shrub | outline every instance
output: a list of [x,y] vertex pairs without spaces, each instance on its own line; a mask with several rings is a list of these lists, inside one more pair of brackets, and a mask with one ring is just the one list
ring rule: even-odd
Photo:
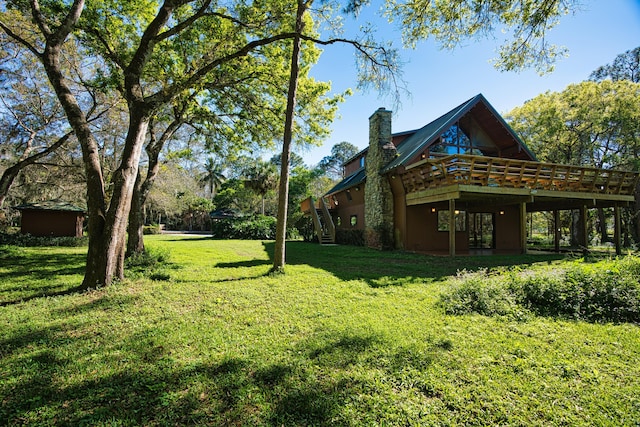
[[317,237],[313,223],[312,217],[308,216],[303,216],[295,223],[295,227],[302,238],[305,242],[309,242],[316,241],[317,243]]
[[150,224],[152,225],[147,225],[143,227],[143,234],[146,235],[152,235],[161,234],[161,229],[159,225],[160,224]]
[[620,322],[640,322],[640,257],[628,257],[614,261],[604,261],[594,264],[577,264],[564,270],[557,270],[510,272],[500,275],[486,277],[486,271],[475,273],[464,273],[457,277],[451,290],[441,296],[441,303],[448,314],[478,313],[485,315],[506,315],[531,312],[544,316],[550,316],[595,322],[605,321]]
[[268,216],[257,215],[253,217],[215,220],[212,226],[212,233],[213,237],[225,239],[240,239],[251,240],[274,239],[276,234],[276,218]]
[[88,243],[88,237],[60,237],[38,236],[33,236],[29,234],[11,233],[0,233],[0,245],[8,245],[26,247],[51,246],[70,247],[75,247],[86,246]]
[[344,245],[360,246],[364,246],[364,230],[352,229],[353,230],[336,229],[336,243]]
[[146,248],[144,252],[134,254],[126,258],[126,266],[129,268],[137,267],[138,268],[147,268],[154,267],[159,264],[163,264],[169,262],[170,258],[170,254],[169,250],[162,248]]
[[488,278],[486,269],[475,273],[470,273],[465,271],[459,272],[454,280],[456,284],[450,293],[442,295],[441,300],[447,314],[452,314],[456,315],[474,313],[490,316],[495,316],[512,315],[517,314],[520,308],[517,303],[514,293],[495,276]]

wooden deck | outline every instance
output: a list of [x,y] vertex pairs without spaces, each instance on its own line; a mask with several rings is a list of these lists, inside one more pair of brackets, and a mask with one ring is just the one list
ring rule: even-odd
[[519,189],[540,190],[558,192],[558,197],[566,193],[588,193],[602,199],[616,199],[622,196],[633,197],[640,174],[633,172],[582,167],[548,163],[468,155],[453,155],[440,158],[423,160],[409,167],[400,175],[407,194],[450,185],[478,186],[498,189]]

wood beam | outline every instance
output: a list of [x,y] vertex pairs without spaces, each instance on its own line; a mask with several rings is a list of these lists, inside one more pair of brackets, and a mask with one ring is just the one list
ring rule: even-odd
[[456,225],[455,216],[455,200],[450,198],[449,203],[449,255],[455,258],[456,248],[456,236],[455,223]]
[[524,202],[519,204],[519,209],[520,235],[520,239],[521,253],[526,255],[527,251],[527,234],[526,230],[527,224],[527,218],[526,203]]
[[622,255],[621,246],[621,217],[620,208],[617,204],[614,208],[614,236],[616,255]]
[[556,209],[556,210],[553,211],[554,221],[554,248],[555,252],[560,252],[561,227],[560,220],[560,211]]
[[588,250],[589,245],[588,230],[588,213],[587,206],[583,204],[584,205],[580,206],[579,213],[581,222],[581,226],[580,230],[582,237],[582,241],[581,243],[585,250]]

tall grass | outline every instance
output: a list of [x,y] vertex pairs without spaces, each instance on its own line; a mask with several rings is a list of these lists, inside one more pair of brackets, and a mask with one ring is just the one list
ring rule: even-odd
[[496,271],[524,263],[533,268],[566,267],[566,261],[554,256],[439,258],[347,247],[326,247],[294,241],[287,244],[287,274],[270,277],[272,242],[211,240],[203,237],[148,236],[147,245],[170,256],[162,262],[138,267],[126,280],[106,288],[84,293],[71,291],[82,281],[83,248],[14,248],[0,253],[0,420],[9,425],[343,425],[635,425],[640,417],[640,333],[634,324],[606,324],[532,316],[523,321],[513,318],[446,314],[438,302],[458,269]]

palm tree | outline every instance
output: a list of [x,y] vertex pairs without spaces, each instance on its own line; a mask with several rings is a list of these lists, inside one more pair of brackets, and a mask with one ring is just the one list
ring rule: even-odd
[[244,186],[254,191],[261,196],[262,206],[262,215],[265,215],[265,195],[270,190],[275,189],[277,182],[277,167],[272,163],[266,162],[258,159],[255,164],[249,167],[245,171]]
[[205,186],[209,187],[211,198],[212,201],[216,194],[217,190],[222,184],[226,179],[222,172],[222,167],[214,158],[210,157],[206,160],[204,167],[205,171],[200,177],[199,182]]

